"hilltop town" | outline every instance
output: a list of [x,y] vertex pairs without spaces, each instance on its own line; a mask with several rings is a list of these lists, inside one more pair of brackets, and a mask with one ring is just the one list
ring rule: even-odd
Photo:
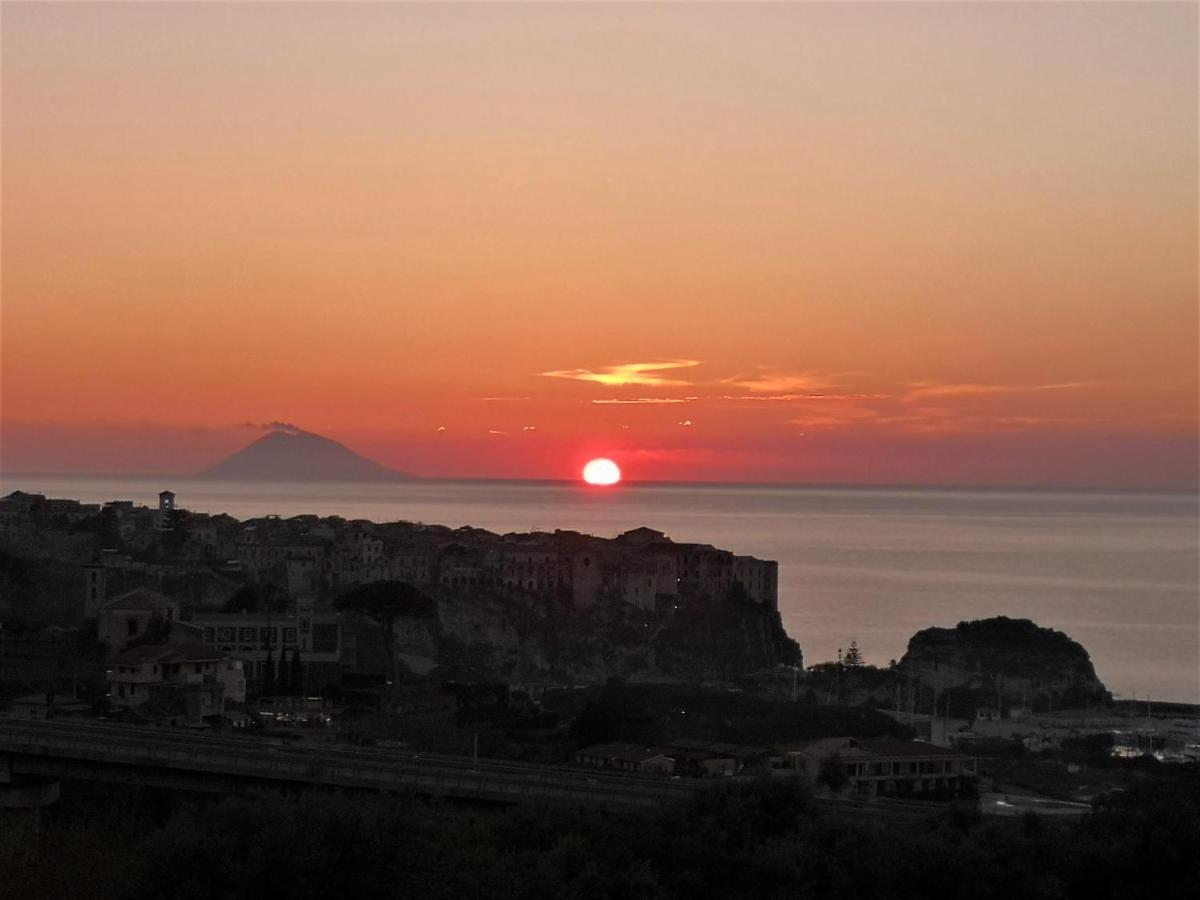
[[[129,703],[122,675],[140,681],[145,665],[158,672],[146,645],[187,645],[187,661],[204,651],[214,670],[240,669],[246,686],[230,688],[225,699],[269,694],[286,682],[298,695],[317,694],[351,683],[449,667],[464,676],[526,685],[601,683],[610,676],[715,682],[779,664],[799,664],[799,648],[784,632],[778,614],[778,564],[701,544],[677,542],[645,526],[609,539],[568,531],[505,534],[408,522],[379,523],[309,515],[249,519],[189,512],[164,490],[155,508],[117,499],[99,506],[17,492],[0,500],[0,533],[6,553],[21,561],[10,573],[3,615],[9,626],[70,628],[95,621],[96,638],[117,668],[108,673],[114,704]],[[420,610],[399,610],[382,632],[379,612],[345,600],[357,586],[407,584],[427,601]]]

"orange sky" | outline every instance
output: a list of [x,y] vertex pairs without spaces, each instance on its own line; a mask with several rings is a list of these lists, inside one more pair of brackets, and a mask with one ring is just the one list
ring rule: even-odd
[[3,459],[5,471],[195,471],[255,437],[251,423],[290,420],[418,475],[570,477],[590,453],[613,454],[632,478],[794,481],[1195,485],[1197,437],[1197,8],[1191,4],[787,5],[3,4]]

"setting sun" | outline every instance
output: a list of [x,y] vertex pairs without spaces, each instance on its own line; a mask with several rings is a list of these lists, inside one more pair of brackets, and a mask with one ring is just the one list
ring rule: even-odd
[[598,458],[590,461],[585,465],[582,475],[585,482],[592,485],[605,486],[616,484],[621,480],[621,473],[619,468],[612,460],[605,458]]

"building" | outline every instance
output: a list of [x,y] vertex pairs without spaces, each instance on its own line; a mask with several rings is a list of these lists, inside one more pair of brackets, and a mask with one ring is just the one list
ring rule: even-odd
[[239,681],[241,685],[241,699],[244,700],[244,678],[236,662],[201,646],[184,644],[143,644],[120,653],[112,661],[107,675],[110,702],[114,707],[128,709],[149,707],[152,716],[172,723],[197,726],[224,713],[226,683],[231,684],[234,701]]
[[885,738],[862,740],[849,737],[836,737],[818,740],[783,751],[780,761],[783,768],[797,770],[811,785],[822,782],[822,769],[831,765],[843,767],[847,788],[850,792],[871,797],[885,795],[957,794],[976,777],[976,758],[922,741]]
[[107,602],[107,582],[106,567],[101,563],[91,563],[83,566],[85,587],[85,592],[83,608],[85,618],[97,616],[102,605]]
[[673,775],[675,767],[675,757],[668,748],[615,743],[590,746],[576,752],[576,763],[593,768],[641,774]]
[[[98,639],[108,647],[110,652],[117,653],[126,649],[131,642],[143,639],[153,627],[160,627],[175,621],[179,611],[179,603],[172,598],[147,588],[139,588],[127,592],[102,605],[98,612],[97,623]],[[95,568],[88,568],[89,578],[96,574]],[[154,640],[163,641],[162,634],[153,636]],[[102,579],[102,567],[99,574]]]
[[675,775],[701,777],[730,776],[742,773],[748,768],[765,770],[772,752],[766,748],[688,738],[672,739],[667,748],[676,759]]
[[171,530],[174,526],[173,518],[176,507],[175,503],[176,495],[167,489],[158,494],[159,503],[156,524],[156,528],[160,530]]
[[299,652],[303,670],[305,691],[318,691],[323,687],[340,684],[343,668],[344,631],[342,617],[337,612],[318,612],[307,606],[300,606],[295,613],[196,613],[189,623],[201,629],[203,645],[213,651],[242,661],[247,679],[263,679],[268,656],[276,665],[285,654],[289,663],[294,653]]

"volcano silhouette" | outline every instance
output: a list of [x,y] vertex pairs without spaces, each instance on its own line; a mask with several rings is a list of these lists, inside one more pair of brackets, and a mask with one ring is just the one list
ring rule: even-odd
[[200,474],[201,478],[236,480],[301,481],[394,481],[413,479],[411,475],[388,468],[356,453],[337,441],[313,433],[276,430],[267,434]]

